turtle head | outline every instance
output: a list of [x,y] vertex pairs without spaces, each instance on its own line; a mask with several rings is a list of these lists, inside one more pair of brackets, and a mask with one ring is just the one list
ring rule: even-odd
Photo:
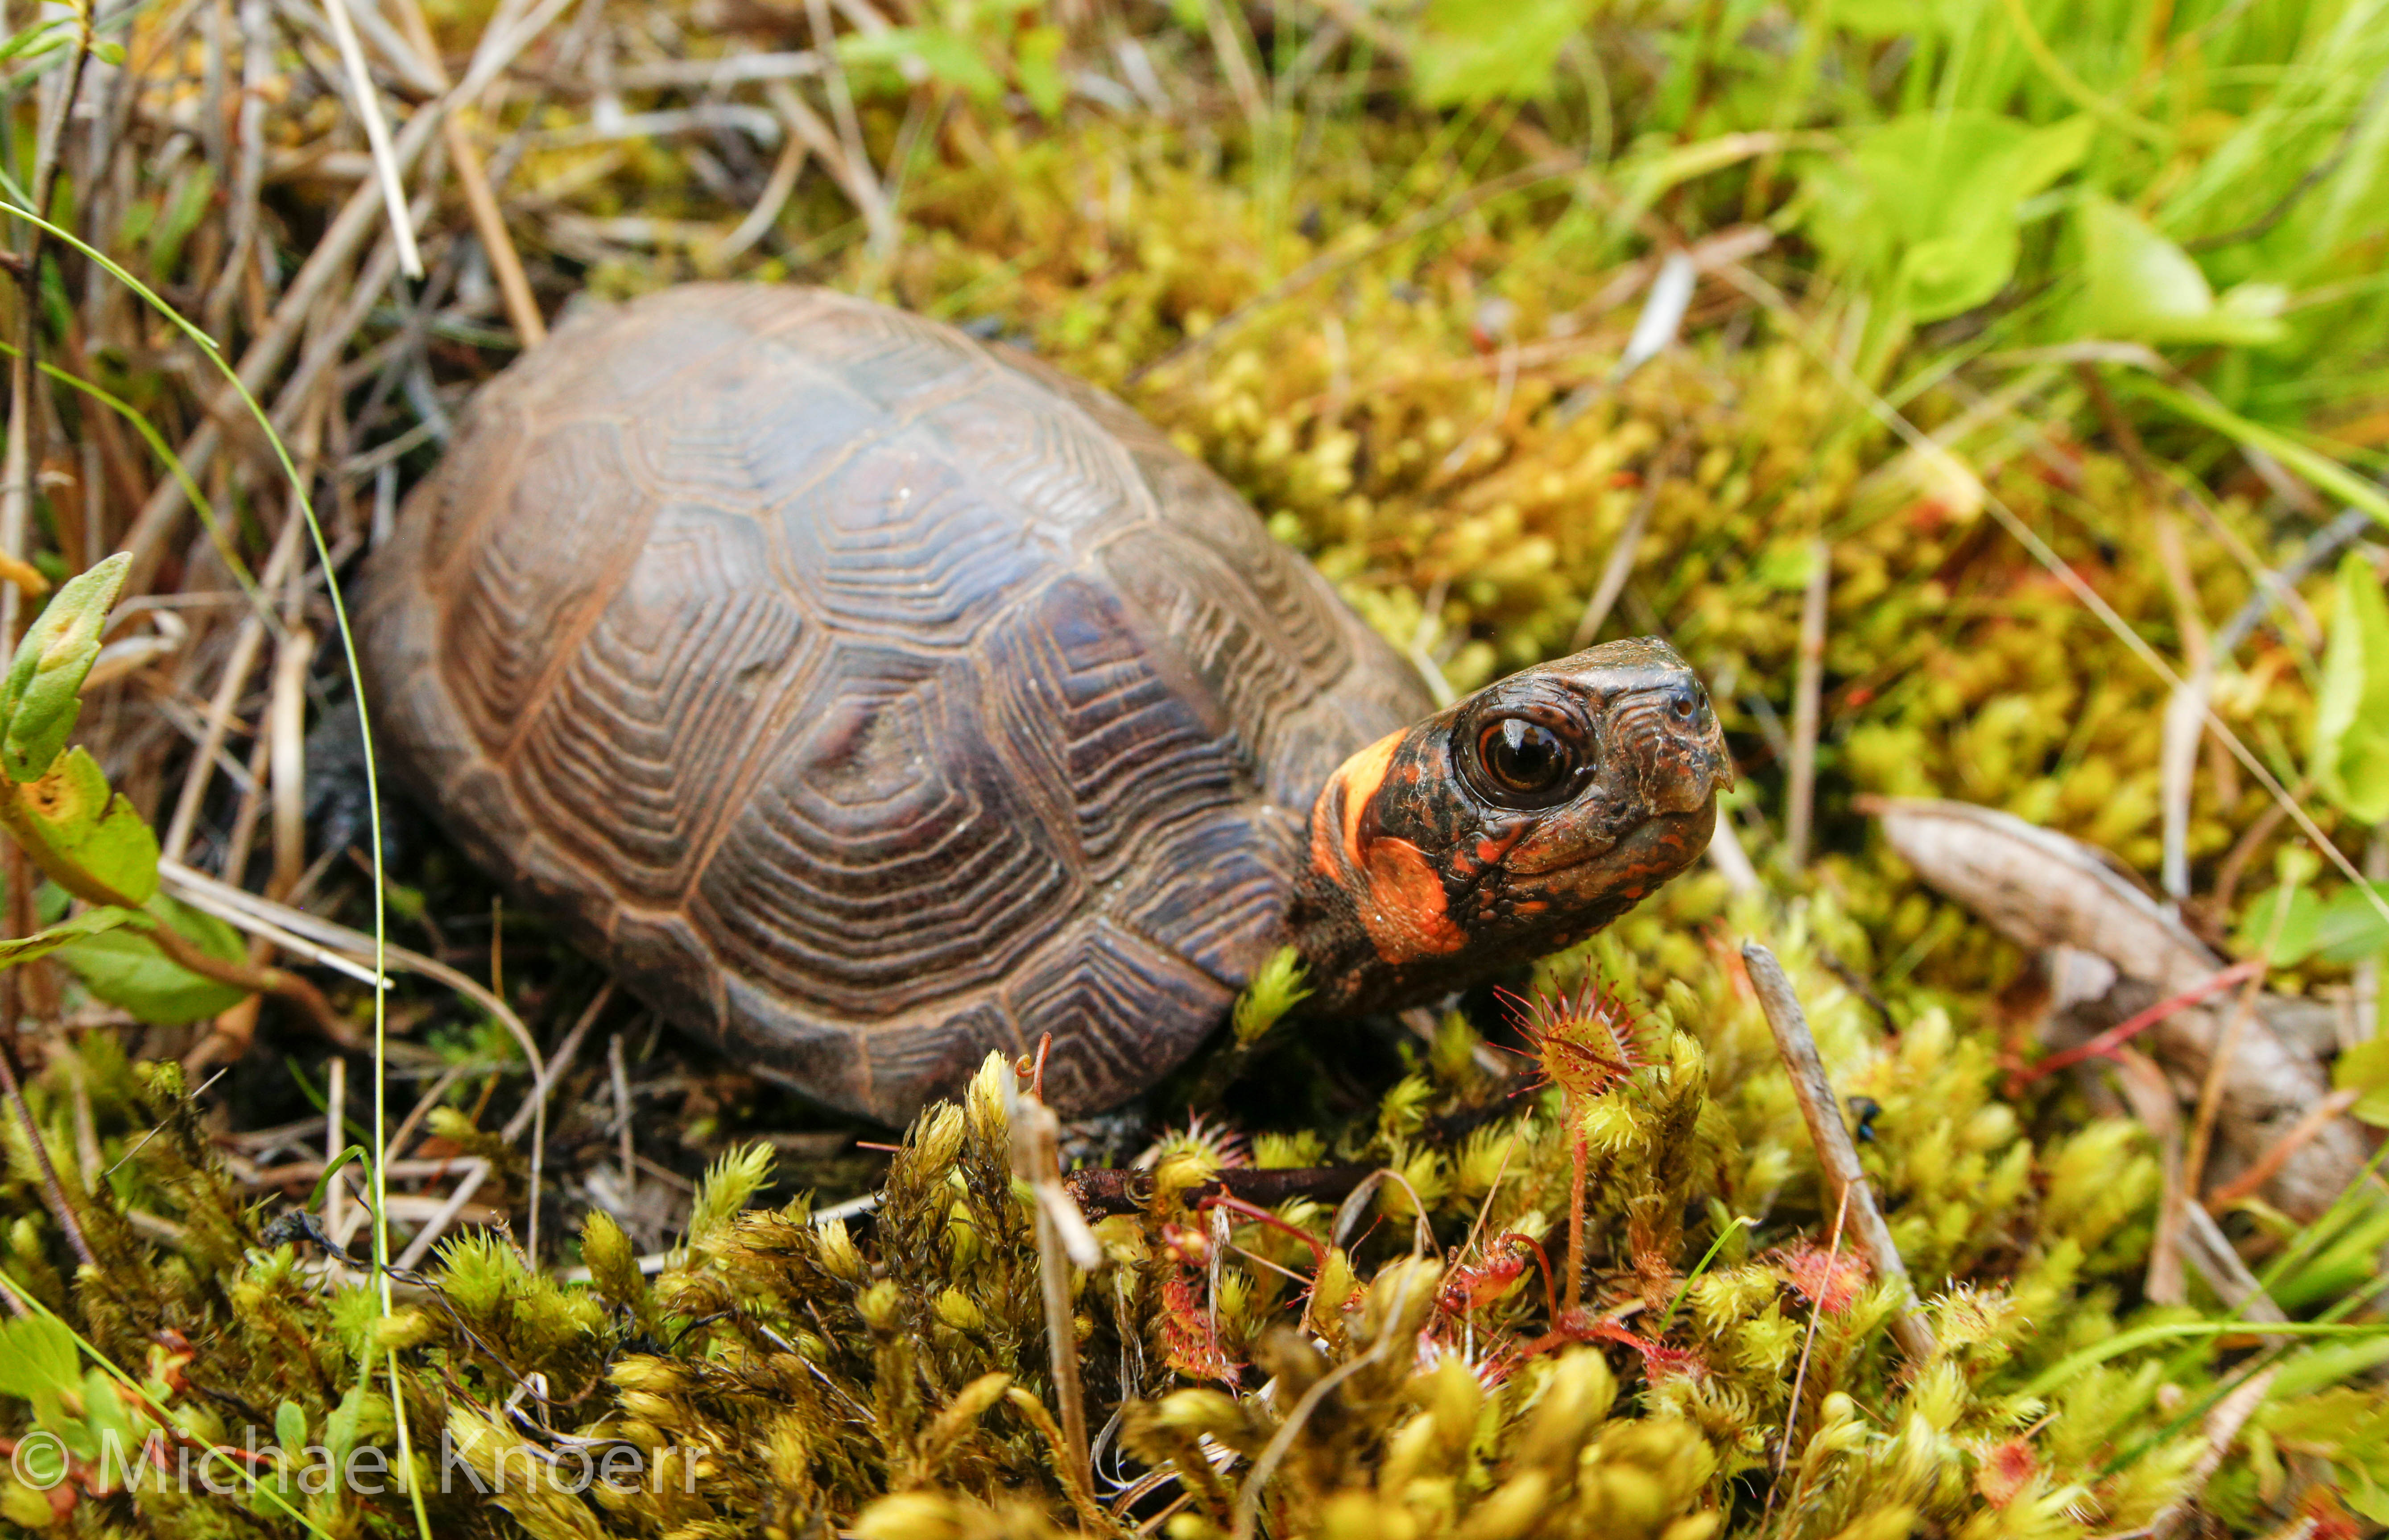
[[1732,783],[1731,764],[1700,680],[1667,643],[1648,638],[1612,643],[1514,674],[1352,756],[1330,777],[1312,811],[1309,857],[1291,923],[1322,1008],[1351,1012],[1414,1004],[1576,942],[1614,919],[1699,858],[1714,830],[1716,794]]

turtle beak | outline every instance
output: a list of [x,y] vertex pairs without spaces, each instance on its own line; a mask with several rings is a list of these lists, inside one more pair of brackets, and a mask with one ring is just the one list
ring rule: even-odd
[[1610,702],[1606,742],[1631,765],[1633,800],[1652,814],[1695,814],[1709,807],[1718,794],[1735,784],[1734,770],[1706,691],[1692,667],[1667,643],[1654,637],[1607,643],[1551,666],[1568,674],[1583,691]]
[[1717,795],[1735,784],[1733,767],[1706,691],[1688,667],[1670,679],[1622,697],[1612,709],[1618,741],[1629,745],[1641,764],[1642,788],[1647,806],[1655,813],[1695,813],[1711,805]]

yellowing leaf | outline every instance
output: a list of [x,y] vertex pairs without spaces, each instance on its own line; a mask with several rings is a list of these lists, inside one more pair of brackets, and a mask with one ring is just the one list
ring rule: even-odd
[[159,848],[153,831],[123,797],[112,794],[103,772],[84,749],[79,746],[56,762],[50,772],[28,783],[0,787],[0,795],[16,798],[18,815],[9,821],[27,842],[28,851],[52,878],[70,890],[96,897],[92,884],[135,903],[146,903],[157,890]]
[[2357,1119],[2377,1126],[2389,1126],[2389,1039],[2372,1038],[2344,1050],[2333,1064],[2332,1076],[2334,1089],[2357,1089],[2361,1097],[2350,1111]]

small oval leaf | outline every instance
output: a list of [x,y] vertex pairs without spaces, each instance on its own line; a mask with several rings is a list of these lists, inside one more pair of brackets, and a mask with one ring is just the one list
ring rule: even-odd
[[[246,991],[192,974],[163,955],[142,930],[131,925],[70,942],[57,952],[94,996],[153,1025],[176,1025],[211,1017],[249,998]],[[142,926],[167,923],[202,950],[228,961],[246,961],[246,950],[237,934],[224,923],[160,894],[147,904]]]
[[131,562],[131,554],[119,552],[62,586],[27,632],[0,684],[0,768],[18,783],[36,780],[50,770],[80,713],[80,691],[99,651],[101,635]]

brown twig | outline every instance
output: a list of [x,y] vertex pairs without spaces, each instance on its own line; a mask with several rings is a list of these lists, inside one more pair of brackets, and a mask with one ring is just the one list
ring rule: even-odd
[[1569,641],[1571,652],[1591,646],[1632,576],[1639,551],[1662,489],[1675,470],[1679,454],[1693,439],[1693,427],[1680,428],[1648,464],[1634,508],[1611,550],[1603,571]]
[[616,1033],[609,1037],[607,1051],[608,1073],[619,1122],[619,1162],[626,1195],[635,1189],[637,1173],[633,1137],[632,1100],[628,1079],[621,1034]]
[[[47,232],[40,223],[24,221],[25,245],[18,291],[22,307],[19,356],[13,364],[9,448],[15,477],[7,490],[9,511],[6,541],[0,541],[0,553],[22,561],[23,544],[37,501],[46,419],[32,398],[43,378],[38,372],[42,337],[41,266]],[[55,84],[39,126],[30,193],[32,212],[44,221],[50,217],[61,159],[61,146],[94,46],[90,4],[77,10],[77,38],[63,84]],[[14,644],[21,605],[13,589],[0,604],[0,641]]]
[[1798,999],[1772,951],[1753,940],[1744,945],[1741,955],[1763,1008],[1829,1183],[1837,1190],[1837,1203],[1846,1203],[1856,1240],[1878,1279],[1898,1281],[1910,1296],[1891,1322],[1892,1332],[1910,1360],[1921,1361],[1937,1353],[1937,1342],[1917,1305],[1913,1286],[1860,1165]]
[[540,1228],[547,1107],[554,1080],[569,1064],[588,1033],[612,999],[615,984],[609,979],[602,986],[572,1026],[543,1070],[536,1075],[532,1095],[527,1107],[518,1111],[503,1129],[503,1137],[510,1142],[521,1135],[526,1121],[530,1124],[532,1137],[527,1222],[524,1243],[525,1253],[536,1266]]
[[2256,1194],[2266,1183],[2271,1180],[2293,1154],[2362,1099],[2363,1091],[2356,1087],[2339,1090],[2314,1106],[2240,1175],[2216,1188],[2204,1201],[2208,1213],[2219,1216],[2236,1204]]
[[[218,759],[236,718],[236,707],[264,642],[269,623],[279,631],[278,618],[262,603],[244,615],[233,640],[231,654],[208,708],[205,733],[193,754],[160,848],[166,859],[179,859],[187,847]],[[298,554],[304,522],[292,509],[287,515],[258,581],[262,592],[281,587]]]
[[2248,975],[2207,1068],[2184,1157],[2183,1191],[2190,1202],[2202,1190],[2204,1174],[2223,1098],[2223,1089],[2242,1038],[2255,1013],[2256,999],[2261,990],[2289,912],[2289,891],[2284,890],[2276,904],[2272,921],[2257,958],[2241,965],[2248,970]]
[[[1273,1207],[1298,1197],[1326,1202],[1339,1201],[1359,1187],[1374,1167],[1355,1165],[1297,1168],[1231,1167],[1183,1193],[1183,1201],[1193,1208],[1221,1195],[1265,1207]],[[1142,1212],[1154,1195],[1154,1182],[1150,1172],[1130,1167],[1083,1167],[1060,1177],[1063,1187],[1089,1219]]]
[[[2238,885],[2255,851],[2276,832],[2287,815],[2280,804],[2268,804],[2250,823],[2231,847],[2218,870],[2210,904],[2215,913],[2229,914]],[[2291,791],[2293,797],[2303,798],[2312,791],[2311,778],[2301,780]]]
[[1014,1172],[1036,1192],[1035,1238],[1040,1262],[1040,1280],[1062,1441],[1056,1453],[1064,1463],[1064,1480],[1075,1492],[1092,1492],[1087,1424],[1069,1285],[1069,1268],[1073,1263],[1089,1271],[1101,1264],[1104,1254],[1066,1190],[1059,1168],[1059,1122],[1051,1110],[1008,1077],[1004,1082]]

